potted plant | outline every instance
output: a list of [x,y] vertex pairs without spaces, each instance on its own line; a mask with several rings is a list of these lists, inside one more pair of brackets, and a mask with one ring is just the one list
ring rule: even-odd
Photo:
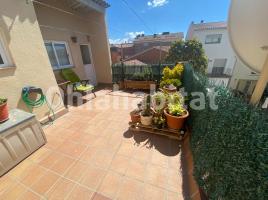
[[144,125],[148,126],[152,124],[152,119],[153,117],[151,109],[151,96],[149,95],[147,95],[144,101],[143,109],[141,113],[141,123]]
[[4,121],[8,120],[9,117],[7,103],[7,99],[5,98],[0,98],[0,123],[4,122]]
[[162,110],[166,107],[167,99],[167,95],[165,93],[161,92],[157,92],[153,95],[152,96],[152,106],[154,110]]
[[179,87],[182,85],[181,80],[180,81],[184,68],[182,64],[178,64],[172,69],[171,69],[167,66],[164,68],[162,73],[163,75],[162,79],[160,83],[160,87],[166,92],[170,93],[172,92],[176,92],[178,87]]
[[183,128],[184,123],[186,118],[189,116],[189,112],[183,107],[183,104],[179,103],[174,103],[176,104],[170,103],[169,103],[167,108],[164,111],[164,113],[166,117],[168,127],[172,129],[179,129]]
[[142,112],[138,109],[133,110],[131,113],[130,111],[131,120],[133,123],[137,123],[140,122],[140,112]]
[[163,112],[161,111],[158,112],[157,111],[153,118],[153,124],[159,129],[163,128],[165,124],[166,121],[164,115],[163,117]]

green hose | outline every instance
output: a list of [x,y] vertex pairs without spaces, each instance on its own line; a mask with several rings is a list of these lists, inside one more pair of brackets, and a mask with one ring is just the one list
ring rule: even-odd
[[29,94],[31,94],[26,90],[25,89],[22,93],[22,98],[26,105],[30,111],[31,112],[32,112],[32,108],[40,107],[41,106],[45,103],[46,103],[47,107],[48,107],[50,112],[52,112],[53,117],[52,121],[56,120],[55,119],[55,114],[53,110],[47,100],[45,95],[43,94],[44,93],[40,94],[40,98],[36,100],[33,100],[29,98]]
[[40,93],[40,98],[36,100],[32,100],[29,98],[29,94],[28,92],[24,92],[22,95],[22,98],[26,105],[33,108],[34,107],[38,107],[42,106],[46,101],[47,103],[45,95],[41,94]]

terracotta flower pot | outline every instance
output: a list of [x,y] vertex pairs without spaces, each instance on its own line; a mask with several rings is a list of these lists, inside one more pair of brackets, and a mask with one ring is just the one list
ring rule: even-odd
[[0,123],[4,122],[4,121],[8,120],[9,116],[7,102],[3,103],[5,104],[0,105]]
[[141,118],[140,115],[141,114],[134,111],[133,110],[130,114],[131,118],[131,120],[133,123],[137,123],[140,122]]
[[186,119],[189,115],[189,113],[186,109],[186,114],[182,116],[173,116],[168,113],[166,109],[165,108],[164,113],[166,117],[168,127],[172,129],[176,129],[178,130],[182,128],[183,128],[184,123]]

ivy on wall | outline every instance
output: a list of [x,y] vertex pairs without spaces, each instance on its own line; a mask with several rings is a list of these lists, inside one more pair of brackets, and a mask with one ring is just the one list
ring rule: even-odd
[[194,175],[199,185],[212,200],[268,200],[268,113],[258,108],[253,107],[242,100],[236,97],[226,88],[213,86],[202,74],[194,74],[189,69],[185,71],[183,83],[186,85],[187,92],[203,92],[207,94],[209,88],[214,88],[219,92],[215,102],[218,106],[218,110],[212,110],[209,106],[209,97],[206,98],[206,108],[200,111],[190,110],[190,123],[192,128],[191,145],[194,161]]

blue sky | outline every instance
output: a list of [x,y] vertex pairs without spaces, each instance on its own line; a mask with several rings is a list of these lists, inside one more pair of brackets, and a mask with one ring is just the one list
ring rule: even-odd
[[[166,32],[182,32],[186,33],[189,25],[191,21],[198,22],[205,19],[205,22],[220,21],[226,21],[227,19],[230,0],[106,0],[112,6],[107,11],[107,18],[109,33],[109,37],[111,42],[119,43],[123,41],[131,41],[137,34],[142,33],[148,34]],[[129,8],[130,7],[135,10],[138,15],[142,18],[142,22]],[[123,2],[126,1],[129,7]]]

